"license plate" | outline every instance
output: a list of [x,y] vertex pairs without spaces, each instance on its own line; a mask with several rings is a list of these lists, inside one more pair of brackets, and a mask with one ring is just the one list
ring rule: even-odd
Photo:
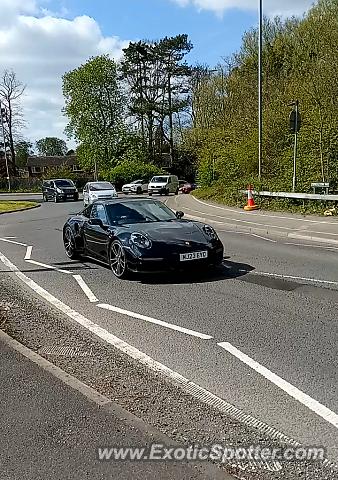
[[73,197],[75,195],[71,194],[67,194],[67,197]]
[[180,254],[180,261],[189,261],[193,260],[204,259],[208,257],[208,251],[200,251],[198,252],[192,252]]

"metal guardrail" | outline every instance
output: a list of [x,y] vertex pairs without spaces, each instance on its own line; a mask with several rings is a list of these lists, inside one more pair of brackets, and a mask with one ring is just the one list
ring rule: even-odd
[[[338,201],[338,195],[324,194],[311,194],[303,193],[281,192],[276,192],[260,191],[262,192],[253,191],[253,194],[264,197],[274,197],[283,198],[298,199],[309,200],[332,201]],[[244,190],[241,192],[245,193],[248,191]]]

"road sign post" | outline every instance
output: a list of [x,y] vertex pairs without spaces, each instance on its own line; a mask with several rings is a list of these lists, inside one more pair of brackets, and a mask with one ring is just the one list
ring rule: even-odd
[[290,130],[294,135],[294,143],[293,166],[293,173],[292,192],[295,192],[296,188],[297,178],[297,161],[298,139],[298,133],[300,129],[301,125],[301,118],[299,110],[299,102],[297,99],[292,105],[294,106],[294,110],[290,113]]
[[9,170],[7,153],[6,146],[6,141],[4,123],[3,116],[4,110],[2,107],[1,101],[0,104],[0,111],[1,123],[3,140],[4,152],[7,176],[8,188],[9,193],[11,190],[11,186]]

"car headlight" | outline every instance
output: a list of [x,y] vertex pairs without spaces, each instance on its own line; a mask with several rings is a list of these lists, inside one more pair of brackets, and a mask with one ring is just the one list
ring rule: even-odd
[[130,243],[136,245],[137,247],[149,249],[150,248],[152,244],[150,239],[145,235],[140,233],[132,233],[130,237]]
[[59,188],[57,187],[56,189],[57,193],[63,193],[63,191]]
[[94,199],[98,199],[98,195],[97,195],[93,193],[92,194],[91,192],[90,197]]
[[203,228],[204,233],[209,237],[213,239],[218,239],[218,236],[214,228],[209,225],[204,225]]

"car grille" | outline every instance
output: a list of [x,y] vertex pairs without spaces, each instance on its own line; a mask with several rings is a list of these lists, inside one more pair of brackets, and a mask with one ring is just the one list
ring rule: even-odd
[[116,198],[112,195],[99,195],[98,198],[100,200],[109,200],[113,198]]

